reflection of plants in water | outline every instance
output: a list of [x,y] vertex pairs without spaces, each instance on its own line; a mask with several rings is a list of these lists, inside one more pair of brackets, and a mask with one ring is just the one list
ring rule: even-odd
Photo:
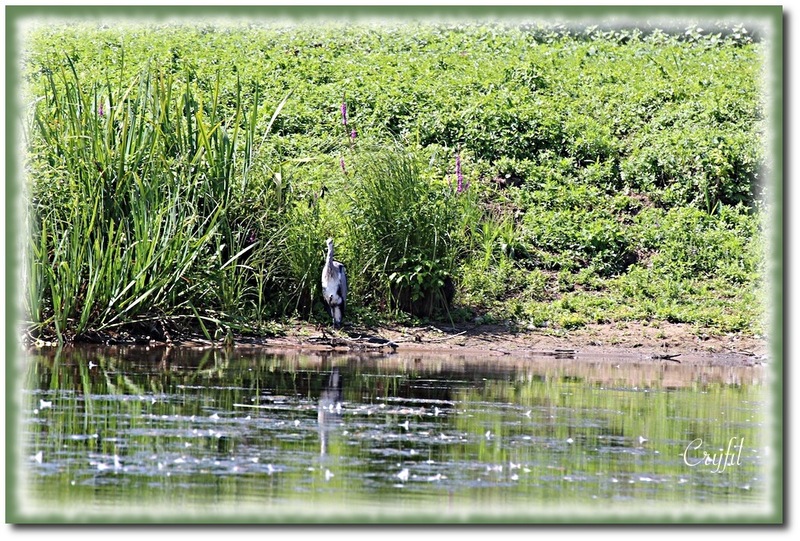
[[[540,366],[533,362],[473,364],[452,360],[353,357],[249,355],[238,349],[201,351],[109,348],[101,351],[73,348],[31,356],[27,375],[23,427],[28,456],[44,453],[32,489],[38,498],[60,503],[84,500],[92,502],[252,502],[297,501],[332,504],[355,501],[387,502],[436,502],[443,497],[465,502],[580,501],[637,498],[665,501],[742,501],[742,486],[753,482],[757,465],[751,457],[747,465],[726,475],[725,487],[708,472],[686,467],[678,455],[695,436],[722,447],[731,436],[744,437],[748,445],[758,446],[759,384],[728,385],[690,367],[630,367],[626,370],[561,361]],[[342,416],[328,434],[327,452],[321,457],[317,402],[335,366],[344,376]],[[683,370],[677,387],[659,385],[657,376]]]
[[[465,415],[456,416],[454,421],[460,430],[480,441],[480,455],[500,464],[523,463],[541,479],[550,479],[555,483],[551,490],[563,490],[577,479],[616,480],[610,493],[625,493],[633,490],[617,483],[623,477],[630,483],[659,476],[676,479],[693,477],[707,472],[689,470],[681,457],[690,441],[698,438],[724,446],[731,437],[743,438],[755,448],[762,439],[753,406],[762,400],[758,387],[703,384],[701,388],[683,390],[602,385],[589,383],[580,378],[554,377],[521,378],[513,381],[490,380],[480,389],[463,389],[456,399],[463,404],[501,403],[512,402],[514,413],[501,422],[490,408],[468,407]],[[749,485],[755,464],[731,473],[730,485]],[[524,439],[536,442],[534,446],[517,446]],[[653,491],[674,490],[655,484]]]

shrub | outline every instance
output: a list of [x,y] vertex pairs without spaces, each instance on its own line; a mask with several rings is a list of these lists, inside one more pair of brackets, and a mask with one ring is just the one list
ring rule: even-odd
[[652,268],[662,274],[683,278],[719,277],[734,283],[750,282],[756,278],[763,255],[759,248],[757,225],[742,207],[721,207],[719,214],[710,215],[698,209],[689,206],[668,210],[656,224],[649,223],[648,228],[653,234],[644,244],[645,248],[656,250],[650,262]]
[[399,148],[358,151],[353,156],[351,199],[348,220],[348,243],[352,252],[358,279],[356,287],[363,299],[398,308],[419,315],[429,316],[438,310],[447,308],[453,294],[453,271],[457,247],[454,242],[459,215],[456,191],[443,182],[428,181],[422,173],[420,164],[415,156]]

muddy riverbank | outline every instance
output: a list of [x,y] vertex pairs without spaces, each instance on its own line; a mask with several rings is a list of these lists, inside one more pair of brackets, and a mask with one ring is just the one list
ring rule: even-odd
[[[516,358],[537,357],[611,359],[616,360],[649,360],[678,363],[693,363],[738,366],[752,366],[768,364],[772,346],[766,337],[738,334],[722,334],[699,330],[691,325],[662,323],[654,324],[634,323],[596,324],[572,330],[528,329],[506,325],[436,323],[423,326],[349,324],[339,331],[325,326],[296,321],[276,326],[271,334],[264,336],[233,336],[226,340],[210,341],[197,336],[175,335],[167,337],[142,333],[132,334],[115,334],[95,333],[77,337],[72,343],[94,343],[100,345],[131,345],[207,347],[233,347],[239,349],[264,349],[276,351],[310,351],[420,353],[451,356],[488,357],[512,356]],[[27,338],[24,345],[31,347],[55,345],[51,341]]]
[[234,342],[240,346],[266,347],[279,349],[342,350],[386,349],[399,353],[414,351],[445,354],[484,354],[488,356],[557,356],[565,358],[586,357],[624,359],[648,359],[684,363],[688,362],[750,366],[767,363],[770,352],[770,344],[766,338],[735,334],[716,334],[699,332],[693,326],[678,324],[647,325],[639,323],[592,325],[568,331],[529,330],[500,325],[430,325],[422,327],[384,326],[353,326],[334,332],[327,328],[298,323],[284,326],[280,336],[265,338],[242,338]]

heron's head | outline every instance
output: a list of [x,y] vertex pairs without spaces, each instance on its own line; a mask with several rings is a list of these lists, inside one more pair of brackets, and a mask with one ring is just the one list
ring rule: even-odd
[[334,241],[333,238],[328,238],[326,241],[327,248],[330,250],[333,248]]

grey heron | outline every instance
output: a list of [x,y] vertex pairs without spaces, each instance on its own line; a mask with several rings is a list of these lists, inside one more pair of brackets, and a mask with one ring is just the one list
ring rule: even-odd
[[333,321],[334,328],[342,326],[345,308],[347,292],[347,283],[346,270],[343,264],[334,259],[334,242],[332,238],[328,238],[326,242],[327,244],[327,255],[325,264],[322,271],[321,283],[322,287],[323,297]]

